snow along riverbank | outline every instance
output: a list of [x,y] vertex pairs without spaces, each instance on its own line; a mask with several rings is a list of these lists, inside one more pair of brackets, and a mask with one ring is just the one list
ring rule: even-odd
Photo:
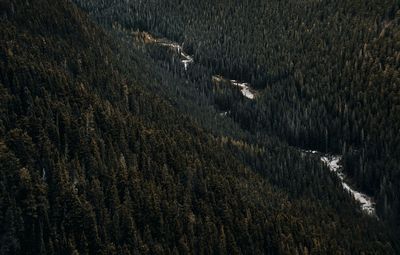
[[256,92],[250,88],[250,86],[248,83],[240,82],[236,80],[229,80],[219,75],[215,75],[212,77],[212,81],[216,83],[223,82],[221,81],[226,81],[230,83],[230,84],[239,88],[243,96],[247,97],[249,99],[254,99],[256,95]]
[[[180,45],[176,43],[172,42],[160,42],[159,44],[173,49],[176,50],[180,57],[180,59],[184,66],[185,72],[190,64],[194,62],[193,58],[191,56],[184,52],[183,47]],[[157,40],[156,41],[157,43]]]
[[375,203],[373,199],[365,194],[355,190],[346,182],[346,177],[342,170],[342,166],[341,163],[342,157],[340,156],[323,155],[323,154],[316,151],[305,151],[308,153],[314,154],[321,155],[321,161],[325,163],[329,167],[330,171],[334,172],[339,178],[341,182],[344,189],[352,195],[354,199],[360,203],[361,209],[367,213],[367,214],[372,216],[376,216],[375,209]]
[[[364,194],[353,189],[346,181],[346,177],[342,170],[341,161],[341,156],[337,156],[323,155],[322,153],[315,151],[303,151],[303,152],[312,154],[321,155],[321,161],[325,163],[329,167],[330,171],[334,172],[339,178],[342,184],[343,188],[353,196],[355,200],[361,204],[361,209],[367,213],[367,214],[376,216],[375,211],[375,203],[373,199],[365,194]],[[165,38],[156,38],[150,34],[146,32],[134,32],[134,35],[144,43],[154,43],[164,47],[167,47],[175,51],[179,55],[181,63],[184,65],[185,72],[189,65],[194,62],[194,59],[188,54],[184,52],[183,46],[180,45]],[[233,86],[235,86],[239,88],[243,96],[249,99],[254,100],[256,96],[256,91],[251,88],[249,84],[244,82],[240,82],[236,80],[231,80],[227,79],[220,75],[214,75],[211,80],[215,83],[227,82]],[[219,114],[222,116],[227,116],[228,112],[224,112]]]
[[150,33],[144,32],[134,32],[134,35],[143,42],[146,43],[150,43],[157,44],[161,46],[169,48],[173,50],[179,55],[181,63],[184,65],[185,72],[190,64],[194,62],[193,58],[188,54],[184,52],[183,47],[177,43],[169,40],[165,38],[156,38],[152,35]]
[[[149,33],[137,31],[133,33],[135,37],[141,41],[146,44],[152,43],[153,44],[157,44],[161,46],[170,48],[178,54],[180,58],[180,60],[184,67],[184,70],[187,71],[189,64],[193,63],[194,61],[193,57],[188,54],[184,51],[183,46],[175,42],[169,40],[165,38],[157,38]],[[212,81],[215,82],[228,81],[230,84],[239,88],[243,96],[249,99],[253,100],[256,96],[255,90],[251,89],[250,84],[244,82],[240,82],[236,80],[230,80],[223,77],[219,75],[212,76]]]
[[246,97],[250,99],[254,99],[255,97],[255,95],[250,88],[249,84],[247,83],[242,83],[235,80],[231,80],[231,81],[234,86],[238,86],[240,89],[242,94]]

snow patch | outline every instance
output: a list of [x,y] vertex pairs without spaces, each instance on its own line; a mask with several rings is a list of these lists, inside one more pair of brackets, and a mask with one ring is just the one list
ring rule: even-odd
[[133,34],[143,42],[146,43],[150,43],[157,44],[164,47],[167,47],[175,51],[176,51],[180,58],[180,60],[184,67],[185,71],[188,69],[189,64],[193,63],[194,61],[192,57],[186,53],[184,51],[182,46],[175,42],[173,42],[165,38],[157,38],[147,32],[141,32],[137,31],[133,33]]
[[[369,215],[376,216],[375,209],[375,203],[373,199],[365,194],[362,193],[353,189],[350,185],[346,183],[346,177],[344,173],[342,171],[342,165],[340,164],[341,160],[341,156],[328,156],[326,155],[321,157],[321,161],[323,162],[327,165],[329,169],[337,175],[341,181],[343,188],[353,196],[355,200],[359,202],[361,205],[361,209],[367,213]],[[316,154],[318,152],[316,152],[312,154]]]
[[[159,46],[160,45],[171,48],[176,51],[179,55],[182,63],[184,66],[185,71],[187,71],[189,64],[193,63],[194,61],[192,57],[186,53],[184,51],[182,46],[176,43],[172,42],[159,42]],[[158,42],[157,39],[156,42]]]
[[238,86],[240,89],[242,94],[246,97],[250,99],[254,99],[255,98],[255,94],[252,92],[248,83],[242,83],[235,80],[231,80],[231,81],[234,86]]
[[230,113],[230,111],[227,111],[219,113],[220,116],[225,117]]
[[227,81],[234,86],[238,87],[242,94],[244,96],[249,99],[253,100],[254,99],[256,95],[254,91],[255,90],[252,90],[249,83],[240,82],[236,80],[229,80],[219,75],[215,75],[213,76],[212,77],[212,81],[218,83],[224,81],[224,80]]

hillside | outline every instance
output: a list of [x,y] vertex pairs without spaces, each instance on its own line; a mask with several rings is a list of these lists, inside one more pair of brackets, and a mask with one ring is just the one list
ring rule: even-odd
[[346,172],[355,186],[376,199],[378,215],[396,229],[400,231],[400,146],[400,120],[400,86],[400,19],[399,2],[395,0],[375,1],[356,1],[352,0],[336,1],[234,1],[230,0],[220,1],[158,1],[76,1],[105,27],[120,26],[126,29],[145,31],[183,43],[185,50],[193,55],[194,61],[202,65],[207,71],[195,68],[187,72],[197,81],[199,76],[207,79],[216,74],[249,83],[260,95],[254,103],[239,100],[233,95],[225,94],[216,101],[222,111],[227,111],[242,128],[250,132],[275,136],[293,146],[335,154],[343,155]]
[[[339,179],[317,158],[304,156],[299,149],[291,147],[276,134],[254,131],[254,122],[243,120],[238,108],[233,107],[233,102],[251,112],[265,94],[258,95],[256,100],[245,99],[237,88],[223,82],[217,88],[210,80],[216,73],[196,57],[186,72],[180,62],[167,51],[155,45],[145,45],[134,37],[128,28],[96,25],[85,12],[68,0],[4,0],[0,6],[0,254],[325,254],[334,251],[339,254],[397,254],[399,244],[385,223],[363,213],[354,199],[343,190]],[[229,79],[247,80],[221,71]],[[222,110],[232,111],[226,118],[220,115]],[[99,2],[97,7],[106,12],[107,8]],[[194,49],[187,49],[188,54],[193,54]]]

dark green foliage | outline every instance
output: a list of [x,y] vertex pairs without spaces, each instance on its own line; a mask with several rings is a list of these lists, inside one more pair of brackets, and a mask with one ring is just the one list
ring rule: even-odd
[[[127,29],[143,30],[184,43],[186,50],[194,55],[195,61],[211,71],[211,75],[219,74],[249,82],[262,93],[255,103],[244,102],[228,94],[215,100],[222,110],[229,108],[232,116],[244,129],[254,133],[263,133],[278,137],[291,145],[328,152],[348,155],[354,162],[346,165],[348,174],[359,188],[377,199],[378,214],[396,229],[400,229],[400,135],[400,89],[400,20],[399,1],[392,0],[378,1],[291,1],[260,0],[250,1],[183,1],[179,0],[165,1],[116,1],[98,0],[77,2],[102,24],[108,27],[114,22]],[[204,79],[210,79],[209,72],[203,72]]]
[[[133,42],[132,37],[117,29],[105,32],[94,24],[72,3],[62,0],[6,1],[7,13],[1,17],[0,36],[0,254],[281,254],[323,254],[335,252],[339,254],[396,254],[397,244],[383,223],[362,214],[349,195],[342,190],[339,181],[316,159],[302,157],[298,151],[287,146],[265,132],[255,132],[252,121],[246,131],[239,110],[232,108],[232,119],[218,116],[218,106],[233,107],[232,97],[241,100],[241,105],[252,111],[257,105],[240,98],[240,94],[223,87],[217,92],[206,78],[211,72],[206,65],[196,65],[186,74],[175,64],[166,63],[167,58],[153,59],[139,49],[141,45]],[[156,49],[149,49],[153,57],[163,55]]]

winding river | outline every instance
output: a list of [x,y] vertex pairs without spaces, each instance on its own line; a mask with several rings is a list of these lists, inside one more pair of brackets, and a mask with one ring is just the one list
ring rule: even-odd
[[[173,42],[165,38],[156,38],[150,34],[146,32],[134,32],[134,35],[139,38],[145,43],[154,43],[164,47],[170,48],[179,55],[180,60],[183,65],[185,71],[187,71],[190,64],[192,64],[194,61],[193,57],[188,54],[184,51],[183,46],[175,42]],[[253,100],[256,96],[256,92],[251,87],[249,83],[242,82],[235,80],[231,80],[223,77],[219,75],[214,75],[216,76],[212,76],[212,81],[216,82],[220,82],[224,80],[229,82],[233,86],[238,87],[244,97]]]
[[[343,172],[343,168],[341,164],[341,156],[328,155],[315,151],[302,151],[307,154],[314,154],[320,156],[321,161],[327,165],[331,172],[335,173],[337,175],[341,182],[343,189],[347,191],[354,199],[360,203],[361,209],[369,215],[376,217],[374,199],[354,189],[346,182],[347,178]],[[140,39],[145,43],[155,43],[161,46],[170,48],[178,54],[185,71],[187,71],[190,64],[194,62],[194,58],[184,51],[183,46],[164,38],[156,38],[146,32],[135,32],[135,36]],[[220,75],[215,75],[211,77],[213,83],[217,84],[221,82],[227,82],[233,86],[238,87],[243,96],[251,100],[254,100],[256,96],[256,91],[251,88],[250,84],[234,80],[228,79]],[[221,116],[226,116],[229,112],[220,113]]]
[[376,217],[375,208],[375,203],[373,199],[367,195],[353,189],[346,181],[346,176],[343,172],[343,168],[341,164],[342,157],[337,155],[325,155],[319,152],[315,151],[305,151],[308,153],[319,155],[321,155],[320,160],[327,165],[331,172],[335,173],[337,175],[341,182],[343,189],[347,191],[354,199],[360,203],[361,209],[369,215]]

